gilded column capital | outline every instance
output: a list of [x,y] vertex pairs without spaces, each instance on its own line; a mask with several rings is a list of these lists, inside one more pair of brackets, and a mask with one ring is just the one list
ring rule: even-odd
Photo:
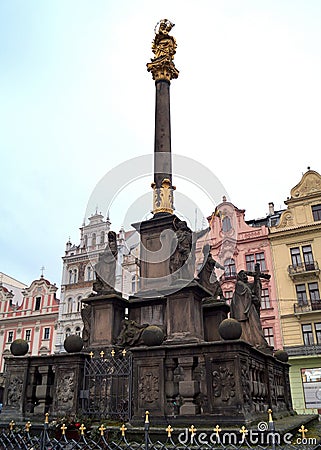
[[157,188],[156,183],[152,183],[151,186],[154,192],[153,199],[153,214],[162,213],[168,213],[173,214],[174,209],[173,202],[173,191],[177,188],[172,185],[169,179],[165,178],[163,180],[160,188]]
[[179,72],[176,68],[173,61],[177,46],[175,38],[169,35],[169,33],[175,24],[166,19],[162,19],[155,27],[155,37],[152,44],[152,50],[155,56],[150,63],[147,63],[147,70],[152,73],[153,78],[155,81],[162,80],[169,81],[178,77]]

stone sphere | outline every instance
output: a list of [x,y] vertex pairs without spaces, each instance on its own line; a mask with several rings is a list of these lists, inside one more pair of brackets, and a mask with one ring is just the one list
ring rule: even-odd
[[26,355],[29,350],[29,345],[27,341],[23,339],[17,339],[11,343],[10,348],[12,355],[17,356],[22,356]]
[[282,362],[288,362],[288,353],[285,351],[281,350],[277,350],[276,352],[275,350],[274,356],[276,359]]
[[151,326],[146,327],[143,332],[142,335],[142,339],[145,345],[150,346],[156,346],[161,345],[164,339],[164,334],[163,330],[159,327],[154,325],[149,325]]
[[77,335],[71,335],[67,337],[64,342],[64,346],[65,350],[69,353],[76,353],[81,351],[83,347],[83,341],[81,337]]
[[240,323],[236,320],[232,318],[229,318],[222,321],[219,326],[219,333],[221,337],[225,340],[236,340],[240,338],[242,333],[242,328]]

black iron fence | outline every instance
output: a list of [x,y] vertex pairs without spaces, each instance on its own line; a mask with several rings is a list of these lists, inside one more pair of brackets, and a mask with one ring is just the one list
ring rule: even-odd
[[101,352],[99,357],[94,357],[91,353],[91,358],[85,361],[83,385],[80,393],[81,401],[82,414],[99,420],[103,418],[125,421],[130,420],[131,416],[132,390],[132,356],[125,351],[119,352],[112,351],[109,355]]
[[[163,433],[163,439],[152,440],[150,430],[149,412],[146,411],[144,427],[141,431],[142,438],[139,442],[128,439],[127,434],[127,428],[124,424],[118,428],[115,435],[115,428],[111,429],[102,425],[90,431],[82,424],[79,428],[77,438],[69,438],[66,432],[68,427],[64,424],[57,430],[50,427],[48,414],[46,414],[43,428],[37,433],[31,432],[32,424],[28,421],[22,429],[17,428],[14,422],[10,422],[9,427],[5,430],[0,430],[0,450],[10,449],[15,450],[25,449],[32,450],[55,450],[62,449],[71,450],[75,449],[120,450],[208,450],[212,449],[223,450],[239,450],[246,449],[275,450],[279,449],[286,450],[321,450],[321,438],[309,436],[308,429],[303,424],[298,430],[297,436],[289,432],[281,434],[276,430],[270,409],[268,422],[260,422],[255,430],[248,429],[243,425],[239,430],[225,431],[218,425],[208,432],[198,430],[192,425],[185,429],[175,430],[169,425],[159,432]],[[60,437],[54,436],[57,431],[61,433]]]

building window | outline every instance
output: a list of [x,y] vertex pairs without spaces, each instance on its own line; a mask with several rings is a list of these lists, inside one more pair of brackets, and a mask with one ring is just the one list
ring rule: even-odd
[[262,309],[266,309],[271,308],[269,293],[269,292],[268,288],[263,288],[261,294],[261,307]]
[[81,335],[81,328],[80,327],[76,327],[75,332],[76,335],[79,336]]
[[227,291],[224,292],[224,297],[226,300],[227,304],[231,305],[230,304],[233,296],[233,291],[231,290]]
[[13,331],[9,331],[8,334],[7,338],[7,342],[9,343],[13,342]]
[[249,271],[254,271],[254,267],[255,263],[254,254],[250,254],[245,256],[246,260],[246,270]]
[[315,269],[313,257],[312,249],[310,245],[305,245],[307,246],[302,246],[303,258],[305,264],[305,268],[307,271]]
[[35,311],[39,311],[40,309],[41,301],[41,297],[36,297],[35,307]]
[[236,275],[236,269],[235,262],[233,258],[229,258],[224,262],[225,272],[225,278],[234,278]]
[[31,330],[29,329],[27,330],[25,330],[25,339],[26,341],[30,341],[31,339]]
[[69,299],[68,297],[67,304],[67,314],[71,314],[72,312],[72,301],[73,301],[71,297]]
[[296,288],[297,299],[300,306],[301,305],[307,305],[308,301],[307,296],[305,284],[299,284],[295,286]]
[[271,327],[265,327],[267,328],[263,328],[263,330],[264,336],[266,340],[270,346],[274,347],[274,337],[273,328]]
[[46,327],[44,329],[44,335],[43,339],[46,340],[48,340],[50,336],[50,328]]
[[260,252],[255,254],[256,259],[256,263],[258,263],[260,264],[260,268],[261,272],[266,271],[267,269],[266,267],[265,256],[264,252]]
[[65,334],[66,338],[71,335],[71,330],[72,329],[68,328],[65,330]]
[[77,283],[78,279],[78,273],[77,269],[74,269],[73,276],[73,283]]
[[132,275],[131,285],[131,289],[132,293],[135,293],[136,291],[136,275]]
[[315,323],[315,329],[317,344],[321,345],[321,323]]
[[69,270],[69,284],[72,284],[73,280],[73,271],[71,270]]
[[91,266],[87,266],[87,281],[90,281],[92,278],[92,270]]
[[86,235],[84,235],[84,247],[88,248],[87,247],[88,243],[88,236]]
[[77,312],[80,312],[81,310],[81,303],[82,297],[80,296],[78,296],[77,301]]
[[255,263],[259,263],[261,272],[262,271],[266,271],[267,270],[266,267],[265,256],[264,252],[260,252],[260,253],[246,255],[246,270],[249,271],[254,272],[255,268]]
[[321,204],[317,205],[312,206],[312,212],[314,221],[320,221],[321,219]]
[[320,301],[320,295],[318,285],[318,283],[314,282],[312,283],[308,283],[308,288],[311,302],[315,302]]
[[105,240],[105,233],[106,232],[102,231],[100,237],[100,244],[104,244]]
[[225,233],[231,230],[232,226],[231,225],[231,221],[229,217],[227,216],[225,216],[222,220],[222,231]]
[[290,250],[292,263],[293,267],[297,267],[301,265],[302,261],[301,260],[300,248],[298,247],[294,248],[291,248]]
[[92,235],[92,245],[93,247],[96,246],[96,235],[94,232]]
[[304,345],[309,346],[309,345],[313,345],[314,343],[312,328],[311,324],[304,324],[306,325],[302,325],[302,332]]

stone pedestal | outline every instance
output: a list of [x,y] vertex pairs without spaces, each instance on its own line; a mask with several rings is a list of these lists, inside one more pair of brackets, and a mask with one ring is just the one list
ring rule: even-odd
[[171,280],[169,266],[169,261],[173,235],[175,232],[174,221],[179,220],[174,214],[165,213],[163,214],[158,214],[153,218],[149,220],[133,224],[132,225],[140,234],[141,238],[140,249],[140,265],[141,287],[142,291],[152,289],[160,290],[170,284]]
[[132,349],[134,370],[133,371],[133,416],[131,423],[140,424],[145,410],[152,412],[154,424],[188,425],[213,426],[213,423],[245,425],[260,420],[266,420],[267,409],[271,407],[280,414],[287,415],[293,414],[291,400],[288,389],[289,383],[289,365],[277,360],[272,356],[262,353],[243,340],[195,343],[176,345],[162,345],[158,347],[137,347]]
[[176,291],[167,295],[166,312],[166,316],[167,344],[178,342],[199,342],[204,340],[204,333],[202,309],[202,300],[207,293],[195,280],[190,283],[180,288],[178,283]]
[[2,409],[1,420],[28,420],[32,421],[36,418],[42,421],[46,412],[55,417],[80,413],[81,399],[80,401],[79,393],[83,385],[84,367],[85,361],[89,356],[81,353],[73,354],[68,354],[64,353],[59,355],[24,357],[6,357],[7,375],[4,396],[3,411]]
[[205,341],[220,341],[221,339],[220,334],[219,336],[218,328],[221,322],[226,319],[230,308],[225,302],[217,301],[205,303],[203,305],[204,334]]
[[88,339],[85,343],[85,348],[88,349],[102,348],[114,345],[121,330],[121,323],[125,316],[125,310],[128,306],[128,301],[122,298],[120,294],[116,293],[112,293],[107,295],[93,296],[83,300],[83,303],[90,306],[91,310],[90,319],[90,325],[89,327],[90,331]]

